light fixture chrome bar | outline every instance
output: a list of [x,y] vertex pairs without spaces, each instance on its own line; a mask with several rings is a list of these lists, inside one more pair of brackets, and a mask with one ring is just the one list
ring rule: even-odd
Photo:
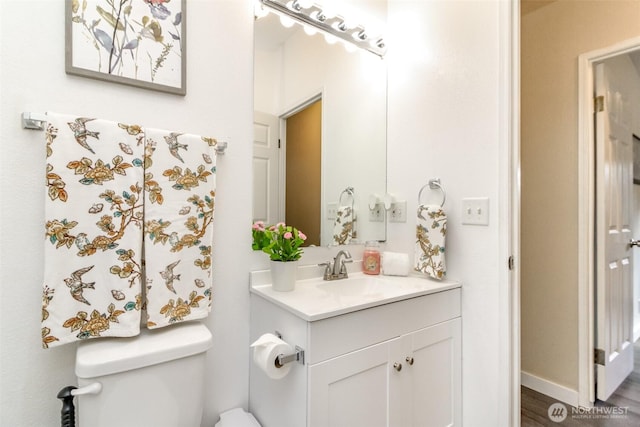
[[[348,28],[344,17],[338,15],[329,17],[324,14],[321,6],[314,4],[308,7],[302,7],[297,0],[260,0],[263,5],[293,19],[316,28],[322,31],[382,57],[385,55],[387,48],[384,39],[381,37],[371,40],[363,25],[358,25],[353,28]],[[291,3],[291,7],[287,6]]]

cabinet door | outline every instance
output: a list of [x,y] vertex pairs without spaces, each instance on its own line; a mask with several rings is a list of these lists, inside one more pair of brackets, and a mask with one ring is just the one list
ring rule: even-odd
[[410,384],[403,394],[410,420],[406,426],[422,427],[461,426],[461,321],[459,317],[406,335],[402,339],[409,339],[412,352],[405,357],[405,366],[407,375],[410,379]]
[[387,427],[389,418],[388,408],[389,378],[389,355],[390,343],[398,340],[391,340],[362,349],[309,367],[308,427]]

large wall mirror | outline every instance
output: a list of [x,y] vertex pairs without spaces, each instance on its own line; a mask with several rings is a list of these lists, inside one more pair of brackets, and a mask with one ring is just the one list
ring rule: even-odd
[[[370,52],[356,48],[348,50],[342,40],[330,44],[322,33],[309,35],[310,31],[297,24],[286,28],[278,15],[270,13],[255,20],[254,81],[254,187],[253,218],[270,224],[282,221],[301,229],[308,237],[308,245],[335,245],[335,218],[345,206],[353,206],[356,216],[356,235],[345,243],[362,243],[368,240],[386,240],[385,216],[370,215],[369,205],[386,193],[387,77],[387,68],[384,59]],[[345,0],[335,3],[336,7],[352,6],[350,13],[363,24],[374,18],[378,24],[386,22],[386,0]]]

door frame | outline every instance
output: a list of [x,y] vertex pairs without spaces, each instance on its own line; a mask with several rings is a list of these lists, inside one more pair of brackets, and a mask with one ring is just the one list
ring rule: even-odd
[[640,49],[640,37],[635,37],[615,44],[611,46],[585,53],[578,57],[579,81],[578,118],[578,313],[578,397],[580,406],[591,407],[595,401],[595,375],[594,371],[595,325],[595,228],[595,163],[593,102],[594,82],[594,63]]
[[500,59],[499,70],[501,85],[499,96],[500,138],[499,194],[505,195],[499,204],[500,217],[507,220],[501,222],[499,252],[499,259],[504,262],[499,274],[500,291],[499,296],[499,334],[500,340],[499,365],[508,367],[507,372],[499,378],[499,402],[507,402],[506,410],[499,411],[498,424],[519,427],[521,419],[521,369],[520,334],[521,327],[520,290],[521,227],[520,222],[521,189],[520,176],[521,171],[520,112],[521,101],[520,92],[520,2],[505,1],[499,3],[500,30],[499,55]]

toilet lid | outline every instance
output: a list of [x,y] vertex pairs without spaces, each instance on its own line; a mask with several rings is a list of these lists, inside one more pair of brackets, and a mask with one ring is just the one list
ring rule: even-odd
[[77,347],[75,373],[80,378],[93,378],[145,367],[205,352],[212,346],[212,336],[206,326],[198,322],[186,322],[159,329],[153,330],[144,329],[139,336],[128,338],[107,338],[95,339],[81,342]]

